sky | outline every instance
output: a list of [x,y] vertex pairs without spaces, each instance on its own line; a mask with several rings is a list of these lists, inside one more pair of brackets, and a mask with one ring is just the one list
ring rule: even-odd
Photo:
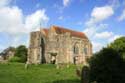
[[86,34],[89,39],[92,43],[93,47],[93,52],[97,52],[98,51],[102,48],[106,46],[114,40],[122,36],[125,36],[125,0],[0,0],[0,52],[4,49],[10,46],[15,46],[15,47],[22,44],[27,46],[28,48],[29,44],[29,36],[30,32],[39,30],[41,26],[41,28],[48,28],[52,25],[56,25],[65,27],[66,28],[78,31],[80,31]]

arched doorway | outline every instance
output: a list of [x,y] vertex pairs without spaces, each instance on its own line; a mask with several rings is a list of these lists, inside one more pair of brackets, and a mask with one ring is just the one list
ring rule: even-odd
[[41,63],[46,63],[45,54],[45,42],[43,38],[41,38],[41,45],[40,43],[41,51]]
[[57,63],[56,62],[57,53],[50,53],[51,57],[51,63],[53,64]]
[[73,47],[73,63],[76,64],[78,55],[79,53],[79,48],[77,43],[75,43]]

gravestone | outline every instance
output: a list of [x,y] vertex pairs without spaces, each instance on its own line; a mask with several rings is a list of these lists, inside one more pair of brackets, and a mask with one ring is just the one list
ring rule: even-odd
[[89,83],[89,67],[87,66],[83,66],[81,74],[81,83]]

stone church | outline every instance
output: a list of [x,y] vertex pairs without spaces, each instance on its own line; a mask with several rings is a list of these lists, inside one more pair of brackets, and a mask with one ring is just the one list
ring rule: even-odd
[[71,30],[58,26],[52,26],[49,28],[43,28],[38,31],[32,32],[31,31],[30,38],[30,43],[28,51],[28,55],[27,62],[31,64],[51,63],[54,64],[63,63],[70,64],[68,63],[75,64],[84,64],[88,58],[90,58],[92,55],[92,45],[91,43],[85,34],[81,32]]

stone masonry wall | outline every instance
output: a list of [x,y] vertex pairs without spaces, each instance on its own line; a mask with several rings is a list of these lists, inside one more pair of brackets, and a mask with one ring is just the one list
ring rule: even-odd
[[86,59],[90,57],[91,55],[92,57],[92,46],[89,40],[87,39],[80,38],[72,36],[69,32],[68,32],[61,34],[57,34],[55,30],[52,28],[50,28],[48,32],[48,35],[46,36],[43,35],[42,32],[38,31],[36,32],[32,32],[30,35],[30,44],[28,52],[28,62],[32,64],[32,63],[36,64],[45,63],[43,62],[48,63],[52,63],[53,60],[55,64],[62,63],[67,63],[80,64],[84,64],[86,63]]

